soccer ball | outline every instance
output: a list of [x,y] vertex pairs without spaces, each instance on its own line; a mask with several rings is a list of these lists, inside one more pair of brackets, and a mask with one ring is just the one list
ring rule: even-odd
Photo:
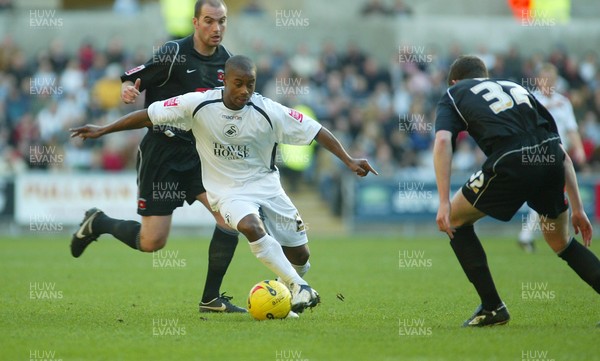
[[287,316],[291,309],[291,301],[292,297],[288,288],[283,284],[274,280],[265,280],[254,285],[250,291],[247,302],[248,306],[248,310],[252,317],[257,320],[276,319],[281,319]]

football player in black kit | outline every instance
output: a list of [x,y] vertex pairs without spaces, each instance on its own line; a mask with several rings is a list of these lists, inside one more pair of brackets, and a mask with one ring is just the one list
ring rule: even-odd
[[[497,291],[488,266],[484,250],[473,228],[475,222],[486,215],[504,221],[509,221],[525,201],[540,214],[540,227],[546,241],[555,253],[561,258],[587,283],[600,294],[600,261],[587,247],[591,244],[592,227],[583,208],[571,159],[562,147],[555,123],[548,111],[523,87],[513,82],[488,78],[487,70],[482,60],[474,56],[461,56],[452,64],[448,77],[449,88],[438,103],[436,118],[436,134],[434,146],[434,164],[440,204],[436,219],[440,231],[449,234],[451,246],[468,279],[474,286],[482,303],[463,326],[474,327],[506,324],[511,318]],[[450,181],[452,154],[459,131],[467,131],[487,156],[481,170],[472,175],[450,202]],[[569,236],[569,205],[564,193],[565,187],[571,206],[571,221],[576,234],[581,233],[584,246]]]
[[[184,201],[191,203],[198,199],[212,212],[217,222],[209,248],[208,271],[203,295],[200,304],[200,312],[247,312],[244,308],[233,305],[227,295],[220,294],[220,287],[238,242],[238,232],[228,227],[218,212],[213,212],[210,208],[202,182],[200,161],[195,148],[195,140],[192,134],[174,128],[154,127],[149,129],[139,146],[137,160],[138,186],[138,214],[142,216],[141,225],[138,221],[113,219],[97,208],[88,209],[79,228],[72,238],[71,249],[73,257],[79,257],[90,243],[103,234],[110,234],[132,248],[145,252],[154,252],[164,247],[170,231],[172,214],[175,208],[182,206]],[[186,92],[202,91],[223,85],[224,64],[231,55],[221,43],[226,29],[227,8],[223,0],[197,0],[193,21],[194,33],[182,39],[166,42],[147,63],[127,71],[122,77],[122,100],[126,103],[133,103],[141,91],[145,91],[145,107],[156,101],[170,98]],[[181,198],[173,197],[156,197],[156,188],[176,189]]]

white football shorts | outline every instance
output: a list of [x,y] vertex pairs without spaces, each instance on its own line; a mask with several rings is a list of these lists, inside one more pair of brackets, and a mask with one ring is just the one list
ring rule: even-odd
[[263,199],[259,199],[241,196],[229,197],[224,198],[218,203],[218,208],[226,223],[231,227],[237,230],[238,223],[246,216],[250,214],[257,214],[263,222],[267,232],[279,242],[282,246],[291,247],[295,247],[303,245],[308,242],[305,225],[297,209],[293,204],[287,195],[284,193],[271,198]]

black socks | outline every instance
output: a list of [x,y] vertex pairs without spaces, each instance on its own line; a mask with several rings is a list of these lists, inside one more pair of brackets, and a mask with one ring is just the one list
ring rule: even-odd
[[570,267],[587,283],[598,293],[600,293],[600,260],[588,249],[579,243],[573,238],[569,244],[558,256],[567,262]]
[[95,234],[110,234],[125,244],[134,249],[139,249],[141,224],[139,222],[130,220],[121,220],[110,218],[105,213],[100,213],[95,218],[92,225],[92,229]]
[[238,241],[238,233],[234,231],[228,231],[221,228],[217,225],[214,231],[209,248],[208,268],[204,290],[202,298],[202,302],[208,302],[218,297],[223,278],[233,257]]
[[453,238],[450,243],[455,253],[457,258],[469,280],[474,286],[481,299],[482,305],[485,310],[494,310],[498,308],[502,302],[498,294],[488,266],[485,252],[476,234],[472,225],[470,226],[464,226],[457,228]]

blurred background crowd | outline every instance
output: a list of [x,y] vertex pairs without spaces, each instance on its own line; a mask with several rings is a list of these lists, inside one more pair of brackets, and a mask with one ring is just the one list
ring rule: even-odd
[[[453,59],[464,51],[463,44],[455,43],[445,53],[431,46],[425,48],[401,44],[396,55],[386,62],[378,61],[369,51],[368,44],[349,43],[343,44],[325,40],[318,44],[299,43],[293,51],[287,51],[257,39],[250,54],[258,66],[257,92],[292,107],[300,107],[332,130],[354,155],[368,157],[384,177],[395,177],[409,169],[427,174],[432,172],[431,154],[436,103],[447,87],[446,72]],[[25,50],[8,36],[1,40],[0,51],[0,174],[14,174],[32,169],[89,170],[118,171],[134,169],[136,148],[145,130],[119,133],[93,141],[69,140],[68,128],[88,123],[101,124],[113,121],[123,114],[142,107],[143,98],[133,105],[125,105],[120,100],[120,76],[124,71],[146,62],[152,56],[147,49],[130,49],[119,36],[114,36],[104,45],[90,38],[82,42],[76,51],[69,52],[59,38],[33,56],[27,56]],[[521,55],[518,45],[499,53],[493,53],[480,44],[476,52],[487,63],[492,76],[510,79],[528,88],[536,87],[536,73],[543,63],[550,62],[557,67],[560,77],[554,90],[571,99],[586,153],[586,163],[579,167],[580,172],[600,171],[600,76],[597,52],[592,50],[576,55],[561,44],[548,51]],[[310,160],[291,173],[302,172],[310,180],[328,181],[336,176],[338,166],[317,148],[309,154]],[[483,156],[466,135],[458,144],[454,170],[467,172],[477,168],[483,160]],[[375,11],[377,1],[367,1],[361,15],[384,14],[412,15],[411,8],[389,12]],[[49,153],[63,157],[61,162],[44,162],[34,155]],[[250,16],[261,11],[251,0],[244,11]],[[286,168],[285,157],[280,158],[282,168]],[[402,1],[396,1],[397,10],[403,6]]]

